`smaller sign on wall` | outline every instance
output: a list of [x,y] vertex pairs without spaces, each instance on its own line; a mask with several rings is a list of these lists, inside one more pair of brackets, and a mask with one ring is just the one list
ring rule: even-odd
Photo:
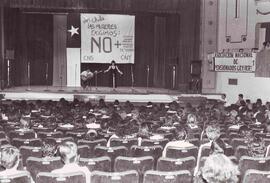
[[225,53],[224,52],[220,53],[215,53],[214,56],[214,70],[218,72],[230,72],[247,73],[251,73],[255,72],[255,68],[256,62],[255,64],[256,58],[256,53],[248,52],[249,53],[242,52],[238,52],[232,53],[234,52],[229,52]]

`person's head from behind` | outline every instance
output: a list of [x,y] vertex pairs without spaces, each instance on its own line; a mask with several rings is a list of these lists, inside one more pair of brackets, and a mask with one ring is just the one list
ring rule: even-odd
[[239,129],[239,134],[244,137],[249,136],[253,133],[252,132],[250,128],[247,127],[249,126],[243,125],[245,126],[241,126]]
[[207,126],[205,130],[206,132],[207,138],[211,141],[215,140],[215,139],[219,138],[220,134],[220,127],[217,125],[214,124],[212,125]]
[[239,100],[243,100],[243,94],[239,94],[238,97]]
[[21,118],[20,121],[20,128],[25,129],[29,129],[30,127],[30,119],[28,118]]
[[71,141],[67,141],[65,142],[59,146],[59,153],[63,162],[66,164],[73,163],[77,163],[77,162],[79,159],[78,152],[78,148],[76,144],[77,143],[75,143]]
[[240,174],[238,168],[238,166],[233,163],[228,157],[223,154],[212,154],[214,155],[210,155],[206,160],[203,167],[201,169],[201,175],[205,182],[210,183],[237,183],[238,181],[238,175]]
[[85,138],[87,140],[92,141],[96,139],[98,135],[96,130],[91,129],[86,133]]
[[180,141],[188,139],[187,138],[187,133],[186,129],[182,128],[180,129],[176,132],[175,140],[179,140]]
[[18,149],[16,147],[12,146],[8,146],[4,147],[1,151],[1,165],[6,169],[13,169],[11,168],[17,169],[17,168],[19,164],[20,153]]
[[222,94],[221,97],[224,101],[226,98],[226,94]]
[[223,154],[226,148],[226,144],[224,142],[221,138],[218,138],[212,142],[211,147],[211,153],[214,154],[219,154],[219,153]]
[[41,149],[42,153],[42,157],[54,157],[56,153],[57,149],[57,145],[55,141],[46,139],[44,139],[42,145]]

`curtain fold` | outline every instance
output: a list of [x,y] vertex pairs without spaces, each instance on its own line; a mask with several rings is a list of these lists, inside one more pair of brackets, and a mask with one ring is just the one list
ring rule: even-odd
[[54,27],[53,34],[53,86],[66,86],[67,84],[67,51],[66,47],[67,21],[67,15],[65,14],[58,14],[53,16],[53,29]]

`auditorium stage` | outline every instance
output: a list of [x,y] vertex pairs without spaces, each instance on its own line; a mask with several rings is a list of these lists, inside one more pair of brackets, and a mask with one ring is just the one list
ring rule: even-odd
[[27,87],[26,85],[21,87],[16,87],[8,88],[4,90],[0,91],[0,93],[5,95],[5,99],[16,100],[59,100],[60,98],[64,98],[69,101],[71,101],[75,98],[86,101],[96,102],[102,98],[107,102],[112,102],[115,100],[119,100],[120,102],[124,102],[128,100],[134,103],[146,103],[150,101],[154,103],[168,103],[179,100],[180,97],[186,100],[190,98],[191,99],[207,98],[210,99],[220,99],[220,95],[214,94],[191,94],[183,93],[177,90],[170,90],[162,88],[153,88],[137,87],[133,88],[129,87],[118,87],[115,91],[111,88],[107,87],[97,87],[99,88],[91,87],[90,89],[84,90],[79,87],[77,88],[71,87],[35,86]]

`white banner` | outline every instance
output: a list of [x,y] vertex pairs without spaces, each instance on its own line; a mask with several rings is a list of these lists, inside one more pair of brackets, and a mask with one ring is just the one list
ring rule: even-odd
[[126,63],[134,63],[134,49],[135,41],[134,37],[135,23],[135,16],[125,15],[96,14],[81,14],[81,63],[109,63],[113,60],[115,60],[117,64]]
[[255,64],[256,57],[256,53],[250,53],[252,52],[246,53],[233,53],[229,52],[227,53],[215,53],[214,55],[215,71],[224,72],[243,72],[248,73],[255,72],[255,68],[256,62]]

